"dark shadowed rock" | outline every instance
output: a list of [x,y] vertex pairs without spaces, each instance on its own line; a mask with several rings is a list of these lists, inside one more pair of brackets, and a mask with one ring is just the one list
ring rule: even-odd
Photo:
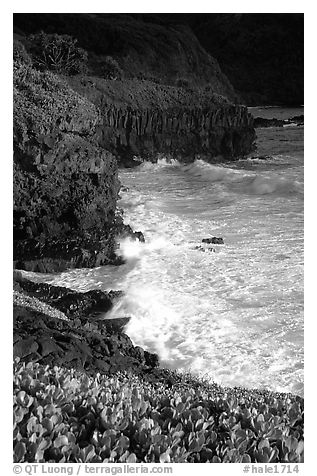
[[272,118],[266,118],[256,117],[254,120],[254,126],[255,128],[274,127],[283,127],[285,123],[288,123],[285,121],[280,119]]
[[298,126],[303,125],[304,125],[304,115],[296,115],[298,116],[294,116],[289,119],[289,122],[294,123],[296,123]]
[[83,293],[74,291],[68,288],[57,286],[53,286],[46,283],[36,283],[26,279],[20,279],[18,284],[19,284],[20,289],[37,298],[47,303],[61,311],[68,317],[74,319],[78,317],[87,318],[90,316],[97,316],[110,310],[112,306],[112,299],[119,298],[120,294],[115,295],[113,291],[112,294],[104,292],[100,290],[94,290]]
[[298,115],[285,120],[273,118],[266,118],[256,117],[254,120],[254,126],[255,128],[276,127],[281,127],[291,125],[304,125],[304,115]]
[[143,233],[140,231],[136,231],[135,230],[134,235],[139,241],[144,243],[145,241],[145,239]]
[[[99,81],[97,94],[88,88],[83,88],[73,77],[69,82],[74,89],[84,95],[100,107],[103,123],[98,130],[99,143],[117,157],[120,166],[129,167],[136,165],[135,161],[138,156],[141,162],[145,160],[156,162],[162,155],[186,163],[192,162],[196,159],[202,159],[211,162],[217,162],[221,156],[223,160],[233,160],[249,153],[254,148],[255,132],[253,126],[253,118],[245,106],[236,105],[210,91],[194,90],[190,92],[179,88],[144,82],[129,81],[112,84]],[[129,97],[133,97],[133,103]]]
[[31,309],[27,309],[20,306],[14,306],[14,357],[18,357],[23,361],[27,362],[31,360],[46,365],[59,365],[70,368],[83,369],[92,374],[97,372],[110,373],[132,369],[141,373],[147,367],[155,367],[159,364],[157,355],[145,352],[139,347],[133,345],[130,338],[118,329],[116,333],[114,329],[109,332],[102,322],[98,322],[98,326],[95,330],[88,327],[57,319]]
[[116,215],[116,203],[120,184],[118,179],[116,159],[110,152],[102,149],[94,137],[100,118],[97,108],[88,100],[76,93],[61,79],[49,72],[39,72],[22,63],[15,63],[14,72],[14,260],[16,268],[40,272],[52,272],[74,267],[92,267],[111,263],[118,264],[123,261],[115,255],[116,235],[116,226],[122,222],[122,217]]
[[224,241],[222,237],[216,238],[218,237],[211,237],[213,238],[208,238],[202,239],[202,243],[211,244],[224,244]]
[[157,354],[149,353],[148,351],[144,351],[144,356],[146,364],[150,367],[152,367],[154,368],[159,366],[159,358]]
[[37,351],[38,347],[38,345],[36,341],[35,341],[33,337],[29,337],[22,340],[19,340],[14,346],[14,355],[22,359]]
[[103,324],[109,333],[118,333],[122,332],[125,327],[128,323],[131,317],[127,317],[125,318],[109,319],[105,319],[103,320]]
[[200,245],[201,246],[196,246],[195,249],[200,251],[203,252],[214,252],[216,251],[215,248],[211,247],[207,247],[207,248]]
[[[156,367],[159,363],[157,355],[146,352],[140,347],[134,346],[129,336],[124,333],[124,328],[131,318],[106,319],[105,314],[112,306],[112,299],[117,299],[123,294],[119,292],[106,293],[96,289],[82,294],[65,288],[42,283],[35,283],[25,279],[21,273],[14,272],[15,277],[18,281],[19,290],[15,292],[19,295],[19,299],[15,301],[14,310],[14,356],[26,362],[32,360],[48,365],[60,365],[77,369],[85,369],[91,373],[100,372],[113,372],[131,369],[141,372],[147,367]],[[48,312],[47,307],[61,311],[69,320],[58,318],[59,314]],[[30,301],[36,297],[34,307],[30,306]],[[49,306],[38,306],[39,302]]]

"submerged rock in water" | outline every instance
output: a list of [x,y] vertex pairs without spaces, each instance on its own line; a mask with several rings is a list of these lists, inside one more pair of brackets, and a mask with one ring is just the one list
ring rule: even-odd
[[251,160],[268,160],[272,159],[272,156],[266,155],[263,155],[259,156],[252,156],[248,158]]
[[216,251],[215,248],[211,247],[204,247],[200,245],[201,246],[196,246],[195,249],[203,252],[214,252]]
[[213,238],[208,238],[202,239],[202,243],[211,244],[224,244],[224,241],[222,237],[216,238],[218,237],[211,237]]
[[140,231],[133,231],[133,230],[130,225],[129,225],[122,223],[121,225],[117,227],[117,238],[129,238],[133,240],[137,240],[141,242],[145,242],[144,234]]
[[283,126],[285,122],[284,120],[275,118],[268,118],[256,117],[254,120],[254,126],[255,128],[274,127],[283,127]]
[[267,118],[257,117],[254,120],[254,127],[256,128],[273,127],[281,127],[291,125],[304,125],[304,115],[297,115],[299,116],[294,116],[288,119]]
[[302,115],[297,115],[290,118],[289,121],[293,123],[296,123],[298,125],[304,125],[304,114],[300,114]]
[[144,243],[145,241],[145,239],[143,233],[140,231],[136,231],[135,230],[134,235],[139,241]]

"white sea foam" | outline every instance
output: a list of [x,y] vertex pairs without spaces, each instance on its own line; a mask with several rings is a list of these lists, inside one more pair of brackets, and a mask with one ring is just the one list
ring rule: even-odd
[[276,173],[275,177],[273,172],[257,171],[236,169],[225,166],[213,165],[199,160],[190,165],[183,167],[183,170],[195,177],[211,183],[216,182],[223,184],[232,191],[263,195],[264,194],[277,193],[284,194],[301,191],[301,185],[294,179],[288,180]]
[[[271,138],[272,131],[264,130],[260,139],[273,158],[254,165],[247,161],[223,166],[198,161],[187,165],[162,161],[157,164],[144,164],[134,169],[120,171],[121,181],[129,190],[123,191],[120,204],[125,210],[125,222],[144,233],[145,243],[128,239],[120,241],[120,252],[128,262],[120,267],[104,267],[93,270],[74,270],[47,278],[84,291],[97,286],[101,289],[121,289],[126,293],[116,304],[108,317],[131,317],[126,330],[134,343],[159,354],[162,364],[168,367],[188,370],[205,375],[224,385],[237,385],[303,393],[303,235],[302,156],[289,154],[290,145],[280,142],[280,134]],[[211,236],[223,237],[225,245],[214,245],[215,252],[202,252],[199,248],[202,239]],[[299,131],[290,128],[285,132],[294,137],[294,146],[298,147]],[[258,150],[259,155],[266,155],[267,151]]]
[[[290,155],[277,154],[276,160],[263,161],[252,168],[244,167],[243,162],[225,166],[196,161],[187,165],[164,166],[160,169],[152,167],[140,173],[125,171],[121,176],[125,184],[136,187],[139,194],[147,199],[142,203],[126,210],[126,221],[144,231],[147,244],[135,267],[126,277],[124,288],[126,293],[119,315],[131,315],[127,331],[135,343],[158,353],[163,365],[203,374],[225,385],[238,385],[269,388],[277,390],[303,392],[302,345],[303,332],[302,259],[302,170],[299,159]],[[195,247],[201,245],[201,239],[210,236],[224,236],[225,245],[216,245],[215,253],[203,252]],[[159,237],[165,238],[157,249],[152,245]],[[125,197],[129,202],[129,192]]]
[[145,170],[154,170],[159,168],[173,166],[171,167],[179,166],[180,162],[178,160],[171,158],[164,157],[160,158],[155,162],[146,161],[141,164],[138,168],[138,169]]

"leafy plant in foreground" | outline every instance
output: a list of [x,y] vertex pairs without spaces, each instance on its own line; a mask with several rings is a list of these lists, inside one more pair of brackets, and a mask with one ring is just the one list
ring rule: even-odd
[[86,374],[58,367],[50,368],[36,363],[22,364],[16,360],[14,367],[14,462],[154,462],[158,463],[173,462],[257,462],[264,463],[287,462],[303,462],[303,400],[299,397],[256,390],[222,388],[216,385],[198,385],[192,388],[180,381],[171,388],[163,382],[150,383],[135,375],[118,372],[115,376],[99,375],[89,378]]

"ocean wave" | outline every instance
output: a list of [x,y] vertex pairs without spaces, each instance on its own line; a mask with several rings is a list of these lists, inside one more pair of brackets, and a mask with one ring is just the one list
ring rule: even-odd
[[258,195],[271,194],[276,193],[286,195],[292,193],[301,193],[302,189],[301,184],[295,180],[288,179],[280,176],[272,171],[261,172],[257,171],[241,169],[231,168],[227,166],[214,165],[197,159],[193,164],[182,166],[183,170],[194,177],[209,182],[219,182],[234,192],[250,193]]
[[277,193],[285,195],[293,193],[300,193],[301,189],[301,185],[297,181],[289,180],[279,177],[268,177],[257,175],[251,179],[249,183],[245,187],[245,191],[253,194],[260,195]]
[[181,163],[177,160],[172,158],[162,157],[163,158],[159,158],[156,162],[145,161],[137,168],[140,170],[152,170],[159,169],[163,167],[170,167],[170,166],[174,167],[181,166]]

